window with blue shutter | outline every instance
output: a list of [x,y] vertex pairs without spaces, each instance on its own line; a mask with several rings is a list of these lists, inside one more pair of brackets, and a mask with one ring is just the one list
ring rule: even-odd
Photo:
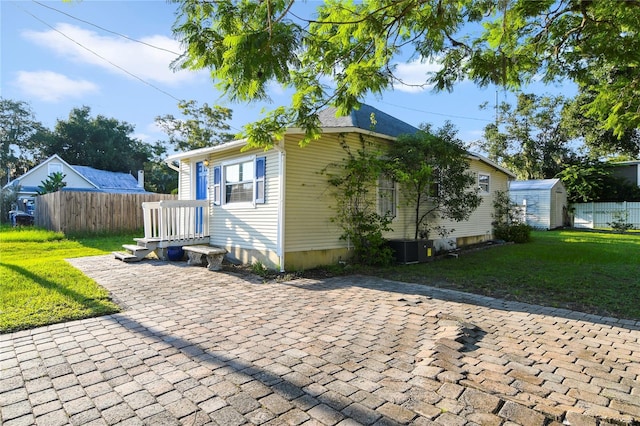
[[266,157],[257,157],[256,160],[256,165],[255,169],[256,173],[256,177],[255,184],[256,182],[255,193],[255,204],[265,204],[265,186],[266,164]]
[[216,166],[213,170],[213,205],[221,205],[221,166]]
[[248,205],[265,204],[266,157],[257,157],[245,158],[235,161],[226,162],[213,168],[213,201],[214,205],[222,205],[229,206],[236,205],[245,209]]

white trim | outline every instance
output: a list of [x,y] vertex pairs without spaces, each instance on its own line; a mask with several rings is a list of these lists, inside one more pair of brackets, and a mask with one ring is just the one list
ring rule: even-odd
[[469,152],[467,156],[468,156],[468,158],[477,160],[485,163],[489,165],[497,170],[502,172],[514,179],[516,179],[516,174],[492,161],[485,157],[479,154]]
[[80,178],[95,188],[99,188],[100,187],[88,179],[83,175],[77,171],[74,167],[65,161],[59,156],[55,154],[44,160],[39,164],[32,168],[22,175],[13,179],[2,188],[6,188],[13,184],[17,179],[18,183],[26,177],[34,173],[41,168],[45,167],[51,161],[55,159],[60,162]]
[[[254,209],[257,207],[255,194],[256,182],[256,161],[257,155],[249,155],[224,161],[218,164],[221,168],[220,178],[221,182],[221,197],[219,207],[230,210],[241,209]],[[252,184],[253,182],[252,198],[252,202],[240,202],[226,203],[226,174],[225,167],[232,165],[246,163],[248,162],[253,162],[253,166],[254,170],[252,174]],[[265,177],[265,191],[266,189],[266,175]],[[265,176],[266,174],[266,164],[265,166]]]
[[[393,141],[397,140],[397,137],[392,136],[385,134],[380,133],[370,130],[363,129],[359,127],[350,126],[348,127],[320,127],[321,134],[328,133],[326,134],[345,133],[359,133],[376,137]],[[293,127],[286,129],[285,134],[303,134],[305,133],[304,129]]]
[[[477,180],[477,185],[479,189],[480,193],[480,195],[490,195],[491,191],[491,175],[490,173],[482,172],[477,172],[476,178]],[[489,189],[485,190],[480,186],[480,176],[485,176],[489,179],[487,184],[488,188]]]
[[[64,171],[64,166],[62,163],[56,162],[49,162],[47,165],[47,175],[50,176],[56,173],[63,173]],[[54,167],[51,166],[56,166]]]
[[210,154],[231,149],[244,147],[247,143],[247,139],[241,139],[233,141],[227,143],[210,147],[201,148],[171,155],[165,158],[164,162],[168,164],[172,163],[173,161],[177,161],[185,159],[191,159],[195,157],[208,157]]
[[[286,152],[284,146],[284,139],[274,148],[278,151],[279,169],[279,198],[278,205],[277,234],[276,253],[279,258],[280,268],[280,272],[285,272],[285,251],[284,247],[285,237],[285,204],[286,160]],[[265,175],[266,173],[266,166],[265,168]],[[266,181],[265,183],[265,189],[266,187]]]

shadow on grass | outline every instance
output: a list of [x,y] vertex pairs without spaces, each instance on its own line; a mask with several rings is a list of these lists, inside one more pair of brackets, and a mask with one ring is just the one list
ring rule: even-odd
[[[63,297],[78,303],[81,307],[92,312],[91,315],[82,314],[82,318],[93,316],[107,315],[118,312],[120,310],[112,304],[107,297],[103,298],[92,298],[74,290],[32,272],[27,269],[16,265],[5,263],[0,263],[0,265],[9,269],[22,276],[26,279],[48,290],[54,291]],[[59,318],[59,321],[64,321],[69,318]],[[68,319],[78,319],[74,317]]]

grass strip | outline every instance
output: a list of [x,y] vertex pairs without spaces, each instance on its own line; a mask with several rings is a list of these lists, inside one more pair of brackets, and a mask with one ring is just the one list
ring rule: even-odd
[[66,262],[67,258],[107,254],[133,239],[133,235],[88,235],[66,238],[63,234],[35,228],[17,228],[1,227],[0,232],[0,321],[0,333],[16,331],[71,320],[85,318],[118,312],[118,306],[111,301],[108,292],[92,280]]

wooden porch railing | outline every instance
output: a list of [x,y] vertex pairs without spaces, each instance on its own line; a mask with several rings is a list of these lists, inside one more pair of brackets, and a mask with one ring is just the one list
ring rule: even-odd
[[157,202],[146,202],[142,204],[144,219],[144,225],[145,239],[151,240],[168,241],[179,241],[204,239],[210,237],[209,226],[209,204],[208,200],[165,200]]

